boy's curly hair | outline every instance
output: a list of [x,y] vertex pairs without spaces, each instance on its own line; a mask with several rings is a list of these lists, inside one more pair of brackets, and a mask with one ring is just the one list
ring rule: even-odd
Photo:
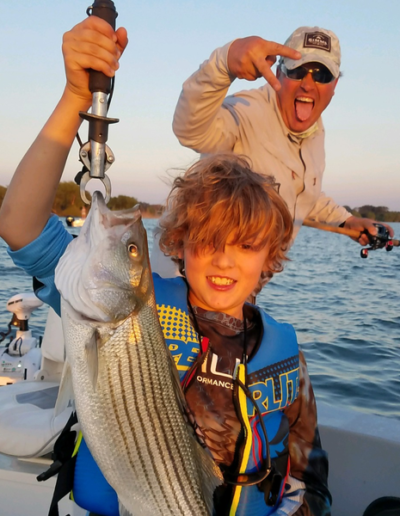
[[257,250],[267,245],[270,250],[265,265],[265,273],[271,277],[273,273],[282,271],[287,249],[291,241],[293,225],[292,218],[284,201],[276,191],[273,177],[260,174],[251,170],[249,163],[245,157],[232,154],[217,154],[199,160],[181,176],[174,179],[173,186],[166,203],[166,209],[160,221],[160,249],[179,263],[181,273],[183,269],[183,261],[178,258],[178,254],[187,246],[196,252],[208,246],[218,250],[228,244],[253,244]]

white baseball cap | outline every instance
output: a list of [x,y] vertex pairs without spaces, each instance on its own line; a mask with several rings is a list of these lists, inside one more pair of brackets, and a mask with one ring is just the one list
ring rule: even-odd
[[293,32],[286,41],[285,45],[296,50],[302,54],[301,58],[297,60],[281,57],[280,62],[284,64],[288,70],[296,68],[306,63],[317,62],[326,66],[331,72],[335,78],[339,77],[341,60],[341,52],[339,40],[333,32],[319,27],[300,27]]

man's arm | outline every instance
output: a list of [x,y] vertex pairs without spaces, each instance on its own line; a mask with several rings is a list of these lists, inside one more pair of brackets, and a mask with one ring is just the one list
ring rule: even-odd
[[227,67],[227,55],[230,43],[212,53],[209,59],[203,63],[197,71],[188,78],[185,82],[176,107],[173,120],[173,130],[181,144],[198,152],[208,153],[232,150],[238,135],[238,130],[235,121],[230,112],[222,107],[223,102],[230,86],[234,79]]
[[306,218],[314,221],[323,223],[334,226],[338,226],[346,221],[352,215],[345,208],[337,204],[332,198],[327,196],[323,192],[322,191],[313,208]]
[[[377,221],[371,219],[356,217],[354,216],[344,208],[336,204],[334,200],[323,193],[320,196],[312,211],[308,214],[307,218],[312,220],[330,225],[336,226],[343,225],[344,228],[356,230],[361,233],[367,231],[372,235],[376,235],[377,229],[374,225]],[[357,241],[363,246],[368,245],[369,241],[367,234],[363,234],[358,238],[353,238],[353,240]],[[382,224],[388,229],[390,236],[394,236],[394,229],[386,223],[378,222]]]
[[280,84],[271,69],[278,54],[296,59],[302,56],[298,52],[283,45],[253,36],[248,38],[238,39],[213,52],[209,59],[185,82],[174,114],[173,129],[181,144],[199,152],[207,153],[232,150],[238,135],[238,129],[235,119],[228,110],[223,108],[223,102],[230,85],[236,77],[252,81],[263,76],[271,85],[276,90],[280,88]]

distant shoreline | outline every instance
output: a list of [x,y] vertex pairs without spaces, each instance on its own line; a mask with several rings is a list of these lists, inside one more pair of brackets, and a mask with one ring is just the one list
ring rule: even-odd
[[[142,218],[145,219],[158,219],[162,216],[160,215],[152,214],[148,212],[142,212]],[[73,217],[75,219],[81,219],[82,217],[78,215],[79,216],[72,215],[58,214],[55,212],[51,212],[55,215],[56,215],[61,218]]]

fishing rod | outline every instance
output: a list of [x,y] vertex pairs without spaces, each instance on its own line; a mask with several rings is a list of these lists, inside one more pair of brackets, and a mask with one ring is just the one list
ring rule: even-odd
[[[85,189],[88,182],[91,178],[100,179],[105,187],[105,201],[107,204],[111,196],[111,183],[108,176],[105,173],[115,160],[114,155],[111,150],[106,144],[108,137],[108,125],[119,122],[119,119],[113,118],[108,118],[107,114],[111,100],[114,86],[114,78],[110,78],[101,72],[89,69],[89,89],[92,94],[92,105],[90,113],[84,112],[79,113],[81,118],[89,122],[88,140],[85,144],[81,145],[80,152],[80,160],[84,165],[83,172],[80,178],[80,193],[82,201],[87,204],[90,204]],[[115,20],[118,15],[112,0],[96,0],[86,11],[89,16],[94,15],[107,21],[115,31]]]
[[345,235],[358,240],[363,234],[367,234],[369,241],[369,246],[371,247],[363,248],[360,252],[361,258],[367,258],[369,250],[374,250],[384,248],[389,252],[395,247],[400,247],[400,241],[392,238],[384,225],[375,222],[374,225],[377,229],[377,235],[372,235],[367,231],[361,231],[339,227],[335,227],[323,224],[307,219],[303,221],[303,225],[309,227]]

